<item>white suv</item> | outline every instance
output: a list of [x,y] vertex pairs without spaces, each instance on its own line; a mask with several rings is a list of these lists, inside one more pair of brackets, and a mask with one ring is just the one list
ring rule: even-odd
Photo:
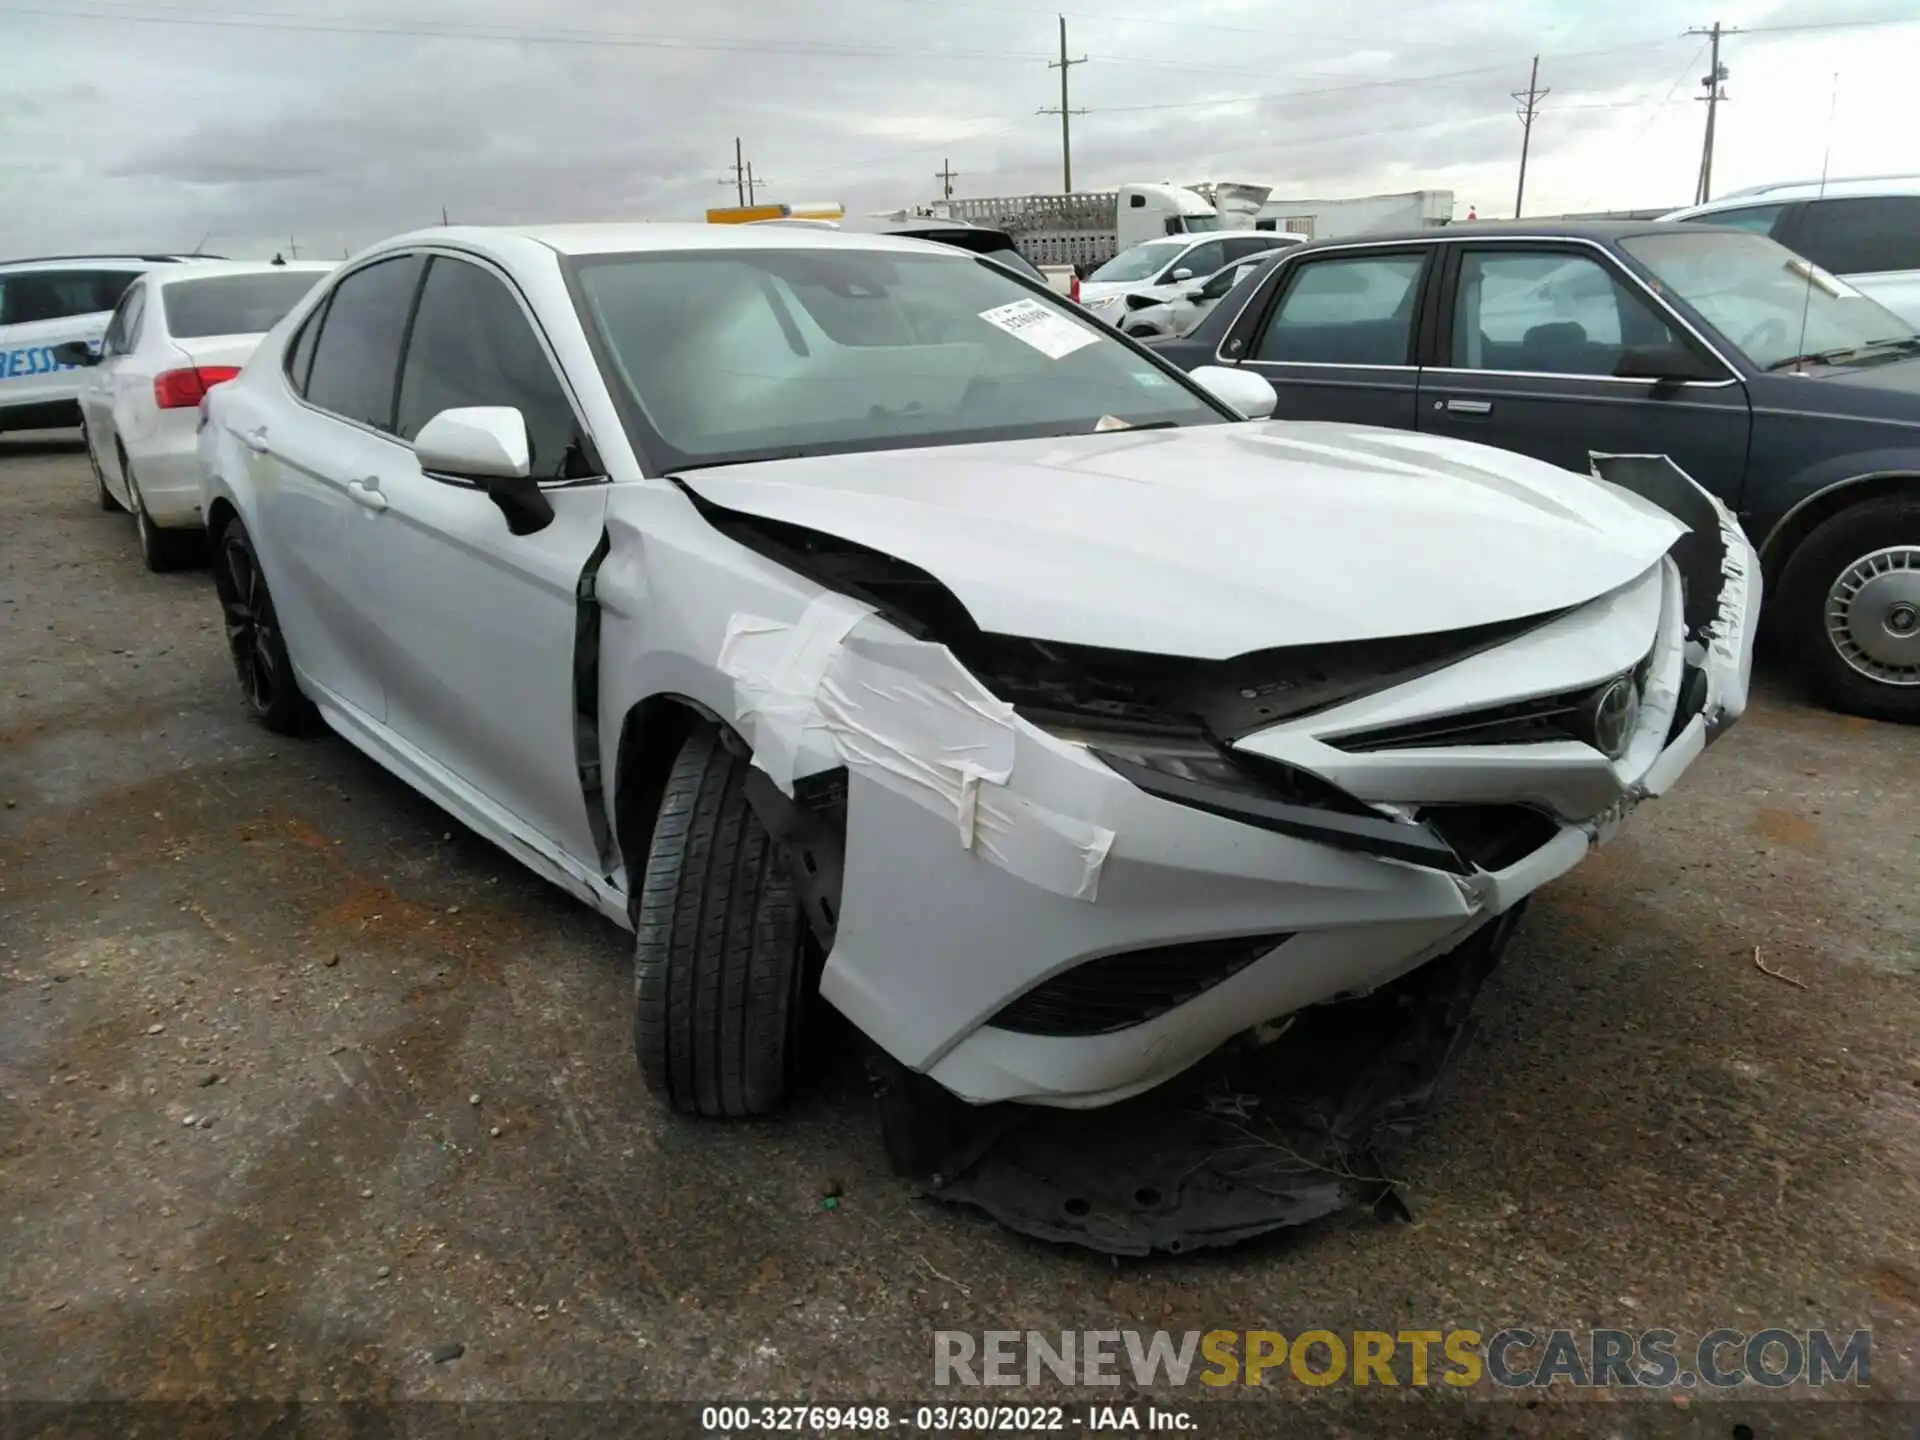
[[1709,203],[1672,212],[1661,219],[1733,226],[1765,234],[1841,278],[1920,328],[1920,176],[1876,176],[1774,184],[1736,192]]
[[99,342],[111,315],[130,283],[152,267],[189,258],[175,255],[107,255],[54,257],[0,263],[0,431],[69,427],[80,423],[78,400],[83,371],[56,356],[55,348],[70,341]]

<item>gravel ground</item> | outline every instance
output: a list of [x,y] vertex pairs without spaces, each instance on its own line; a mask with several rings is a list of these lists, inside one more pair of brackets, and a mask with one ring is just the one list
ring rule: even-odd
[[[1871,1397],[1920,1402],[1920,886],[1920,732],[1822,714],[1770,677],[1745,723],[1609,848],[1542,895],[1487,993],[1445,1107],[1401,1165],[1416,1219],[1335,1224],[1217,1255],[1123,1264],[1018,1238],[981,1216],[925,1203],[888,1172],[858,1076],[836,1057],[790,1111],[764,1124],[699,1124],[667,1117],[641,1089],[630,1055],[625,937],[438,812],[336,738],[286,742],[244,721],[205,571],[153,577],[139,567],[129,521],[94,507],[83,454],[62,436],[0,438],[0,1399],[501,1400],[927,1397],[934,1329],[1368,1329],[1533,1326],[1872,1328]],[[1288,1381],[1214,1417],[1375,1433],[1623,1434],[1627,1411],[1550,1392],[1435,1409],[1439,1391],[1313,1393]],[[1864,1433],[1920,1412],[1796,1404],[1746,1394],[1636,1405],[1634,1417],[1689,1417],[1708,1435]]]

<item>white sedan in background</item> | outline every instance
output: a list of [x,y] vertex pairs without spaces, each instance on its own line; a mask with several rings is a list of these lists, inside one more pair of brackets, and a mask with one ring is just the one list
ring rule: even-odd
[[1112,293],[1086,306],[1093,315],[1134,338],[1178,337],[1187,333],[1245,277],[1259,269],[1286,245],[1227,264],[1204,279]]
[[236,376],[264,335],[332,268],[331,264],[194,261],[150,270],[126,289],[97,347],[81,340],[58,347],[61,360],[90,368],[79,388],[81,420],[101,509],[132,511],[142,559],[150,570],[164,571],[189,562],[200,553],[201,514],[196,437],[200,402],[209,389]]
[[1261,422],[1276,397],[1254,374],[1210,367],[1186,375],[992,260],[921,241],[786,227],[648,225],[426,230],[366,250],[272,333],[240,377],[209,395],[200,440],[214,576],[245,704],[270,729],[295,730],[316,717],[537,872],[636,932],[635,1043],[649,1085],[685,1112],[746,1116],[778,1104],[809,1038],[807,997],[817,990],[873,1041],[877,1063],[954,1103],[1103,1107],[1168,1080],[1241,1032],[1491,938],[1526,894],[1577,864],[1641,800],[1664,791],[1745,706],[1759,578],[1753,552],[1726,511],[1658,458],[1594,477],[1460,441],[1355,426]]

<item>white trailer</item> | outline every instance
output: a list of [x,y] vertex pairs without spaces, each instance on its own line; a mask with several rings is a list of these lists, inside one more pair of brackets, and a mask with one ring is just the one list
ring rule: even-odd
[[1106,191],[933,201],[929,208],[934,214],[1000,229],[1011,235],[1022,255],[1039,267],[1070,265],[1083,274],[1143,240],[1220,228],[1220,219],[1211,205],[1191,191],[1165,184],[1130,184]]
[[1455,198],[1450,190],[1431,190],[1338,199],[1266,199],[1254,228],[1301,235],[1312,240],[1375,232],[1430,228],[1451,223]]

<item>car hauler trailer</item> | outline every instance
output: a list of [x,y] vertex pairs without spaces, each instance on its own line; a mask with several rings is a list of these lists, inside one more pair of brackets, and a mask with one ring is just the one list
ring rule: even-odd
[[1114,190],[936,201],[929,208],[936,214],[996,228],[1012,236],[1021,253],[1038,267],[1070,265],[1083,274],[1144,240],[1221,228],[1215,208],[1190,190],[1166,184],[1128,184]]

